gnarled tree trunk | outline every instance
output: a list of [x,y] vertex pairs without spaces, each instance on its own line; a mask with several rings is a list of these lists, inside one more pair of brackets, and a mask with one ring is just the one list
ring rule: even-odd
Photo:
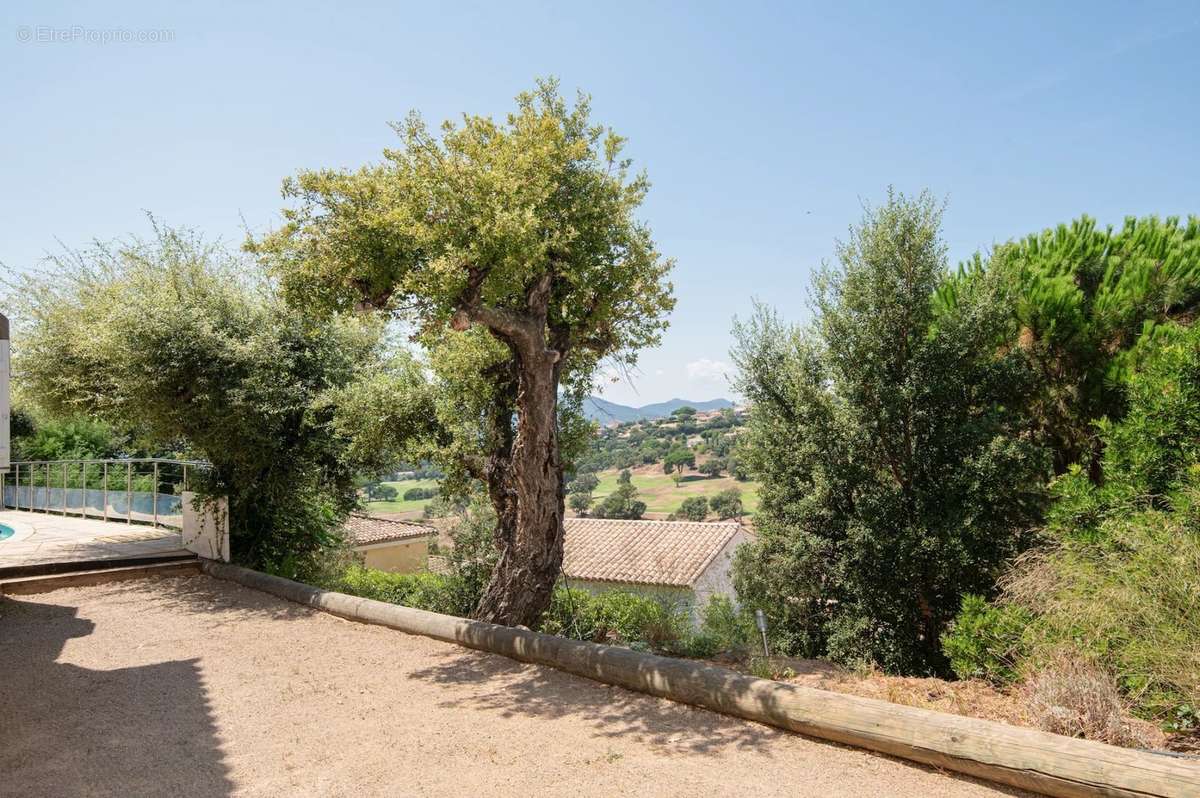
[[478,619],[505,625],[532,625],[549,605],[554,584],[560,572],[563,555],[563,526],[564,506],[563,473],[557,438],[557,384],[552,363],[535,364],[532,369],[521,362],[517,403],[517,428],[512,450],[510,480],[516,495],[515,529],[501,522],[497,530],[500,555],[491,580],[475,613]]
[[[527,289],[525,312],[484,306],[478,297],[482,274],[474,271],[453,325],[463,330],[471,323],[481,324],[510,348],[516,367],[516,429],[509,458],[496,452],[487,465],[489,495],[500,517],[495,536],[500,555],[491,579],[474,613],[477,619],[504,625],[533,625],[549,605],[563,559],[564,509],[563,469],[558,444],[558,381],[564,351],[547,347],[546,322],[551,280],[548,274]],[[562,341],[554,342],[565,350]]]

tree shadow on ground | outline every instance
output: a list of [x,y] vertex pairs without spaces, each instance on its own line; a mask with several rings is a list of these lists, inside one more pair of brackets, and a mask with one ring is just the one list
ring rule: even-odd
[[207,615],[214,618],[213,627],[234,621],[252,618],[268,618],[272,620],[291,621],[310,618],[317,610],[244,586],[205,575],[164,577],[159,584],[166,589],[147,590],[145,580],[132,580],[91,587],[92,591],[105,591],[114,603],[127,602],[134,612],[141,608],[154,607],[166,610]]
[[68,640],[92,634],[94,622],[77,616],[77,608],[0,598],[0,793],[25,796],[108,796],[175,795],[204,798],[229,795],[232,789],[197,660],[187,659],[112,670],[94,670],[57,662]]
[[474,685],[480,692],[465,701],[451,699],[439,705],[449,709],[469,709],[498,712],[502,717],[519,716],[549,719],[568,718],[583,719],[593,727],[598,738],[629,737],[643,743],[702,753],[732,748],[756,748],[785,733],[757,723],[736,720],[698,708],[653,697],[568,674],[548,667],[518,662],[502,656],[466,649],[438,655],[439,663],[408,674],[412,678],[448,685]]
[[475,710],[496,712],[505,717],[514,716],[548,719],[572,718],[588,721],[599,738],[631,738],[638,742],[676,752],[708,754],[749,749],[772,758],[771,743],[795,735],[819,745],[894,761],[913,770],[934,771],[957,781],[985,784],[1003,795],[1026,798],[1030,793],[887,755],[800,734],[579,677],[549,667],[519,662],[500,655],[466,649],[438,655],[439,663],[410,673],[408,677],[453,686],[474,685],[479,691],[468,700],[448,700],[438,705],[449,710]]

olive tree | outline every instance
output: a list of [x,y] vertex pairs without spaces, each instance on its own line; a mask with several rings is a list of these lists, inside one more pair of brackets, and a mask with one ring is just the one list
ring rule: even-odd
[[547,81],[517,98],[517,108],[502,122],[470,115],[433,133],[416,113],[395,127],[400,146],[385,151],[383,162],[352,171],[306,171],[285,183],[284,195],[294,203],[284,210],[285,225],[250,247],[271,266],[287,293],[299,303],[332,310],[370,309],[406,319],[428,338],[480,328],[492,339],[500,355],[485,368],[494,418],[483,471],[497,518],[498,562],[474,616],[503,624],[532,624],[548,605],[562,559],[564,492],[560,435],[560,395],[583,398],[602,359],[632,365],[638,348],[657,342],[673,303],[668,274],[672,264],[658,252],[648,227],[635,216],[649,188],[645,175],[631,173],[620,135],[590,121],[588,98],[580,96],[572,107],[560,96],[556,82]]
[[[59,257],[13,285],[20,338],[13,369],[25,396],[53,419],[89,418],[128,432],[135,446],[209,460],[208,489],[229,495],[231,542],[235,560],[294,577],[332,540],[331,531],[357,503],[354,475],[343,440],[331,428],[334,409],[327,396],[371,371],[378,361],[381,326],[368,320],[333,318],[316,323],[282,304],[251,262],[186,230],[157,227],[155,238],[95,246]],[[115,454],[110,449],[59,449],[60,456]]]
[[1029,441],[1029,423],[1015,408],[1033,378],[1023,357],[992,344],[1003,310],[980,293],[953,318],[938,318],[932,300],[947,276],[944,246],[939,239],[940,209],[927,194],[912,199],[892,193],[884,205],[869,210],[839,250],[839,262],[817,276],[814,324],[808,329],[790,327],[765,307],[735,329],[739,392],[753,404],[747,432],[737,450],[761,482],[756,543],[741,550],[734,571],[740,597],[770,614],[777,645],[787,653],[873,663],[893,672],[928,673],[947,669],[937,640],[965,592],[990,592],[1001,565],[1027,542],[1025,532],[1038,521],[1047,463],[1044,452]]

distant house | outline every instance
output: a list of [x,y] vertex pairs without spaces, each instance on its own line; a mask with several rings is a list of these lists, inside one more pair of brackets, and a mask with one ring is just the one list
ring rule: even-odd
[[399,573],[413,573],[425,570],[428,563],[430,543],[437,539],[438,531],[431,526],[407,521],[358,515],[351,515],[345,524],[344,530],[355,551],[362,554],[367,567]]
[[565,522],[565,533],[563,573],[570,586],[594,592],[621,589],[653,594],[691,604],[694,622],[713,595],[724,595],[736,600],[731,575],[732,560],[737,547],[751,540],[751,534],[738,522],[673,522],[669,521],[568,518]]

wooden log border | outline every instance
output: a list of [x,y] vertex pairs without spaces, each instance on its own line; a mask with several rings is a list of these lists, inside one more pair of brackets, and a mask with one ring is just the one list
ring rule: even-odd
[[439,614],[325,590],[232,565],[205,560],[203,569],[210,574],[351,620],[383,626],[562,670],[582,677],[804,734],[882,753],[1048,795],[1069,798],[1095,796],[1195,798],[1200,795],[1200,763],[1166,755],[1128,749],[1003,724],[757,678],[701,662],[664,657]]

